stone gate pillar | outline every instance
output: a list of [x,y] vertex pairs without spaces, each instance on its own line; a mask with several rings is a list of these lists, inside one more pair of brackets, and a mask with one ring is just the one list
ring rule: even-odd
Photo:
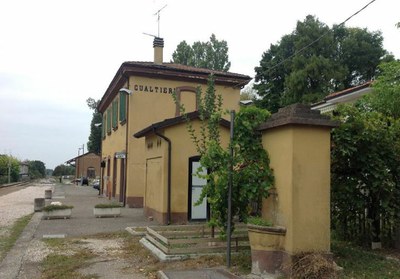
[[315,252],[330,253],[330,136],[331,128],[337,126],[336,122],[330,120],[327,116],[321,115],[319,111],[314,111],[305,105],[296,104],[281,109],[258,129],[263,133],[262,139],[264,148],[268,151],[270,158],[270,165],[274,172],[275,180],[275,188],[268,199],[264,200],[262,212],[263,218],[271,221],[276,226],[287,232],[283,235],[278,248],[271,245],[266,245],[267,249],[252,251],[253,267],[256,262],[258,271],[274,272],[291,263],[292,256],[301,252]]

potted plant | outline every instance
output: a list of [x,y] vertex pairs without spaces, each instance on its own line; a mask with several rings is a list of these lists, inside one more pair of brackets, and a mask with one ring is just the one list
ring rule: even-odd
[[72,211],[73,206],[68,205],[64,205],[60,203],[56,203],[58,204],[51,204],[43,208],[43,219],[66,219],[71,217]]
[[264,272],[273,273],[280,269],[283,262],[283,248],[286,232],[286,228],[279,226],[275,226],[271,222],[260,217],[251,217],[247,219],[247,224],[249,240],[251,250],[252,264],[252,274],[263,274]]
[[121,215],[121,205],[118,203],[104,203],[102,204],[96,204],[93,210],[95,217],[100,217],[98,218],[105,217],[117,217]]

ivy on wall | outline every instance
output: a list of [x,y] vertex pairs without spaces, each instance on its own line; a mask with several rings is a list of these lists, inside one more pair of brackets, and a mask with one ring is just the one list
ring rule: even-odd
[[[223,114],[228,112],[222,109],[222,97],[215,92],[214,77],[210,76],[205,94],[203,95],[200,88],[197,89],[197,99],[199,116],[201,123],[199,130],[195,130],[191,122],[187,117],[187,129],[198,153],[201,157],[200,161],[202,168],[209,170],[206,175],[202,174],[202,169],[198,170],[197,175],[208,180],[207,184],[204,188],[198,204],[206,197],[211,209],[210,225],[220,227],[225,233],[228,222],[227,218],[228,204],[228,183],[231,163],[233,167],[232,204],[232,216],[238,216],[241,221],[246,221],[250,213],[261,214],[261,205],[262,199],[267,197],[269,188],[274,184],[273,172],[269,166],[269,159],[267,151],[262,147],[261,134],[257,129],[271,115],[268,111],[254,107],[242,108],[237,114],[234,124],[235,133],[233,142],[234,156],[230,157],[229,148],[221,147],[220,124]],[[182,115],[185,115],[185,108],[179,103]],[[256,203],[256,209],[250,206]],[[174,97],[175,103],[178,103],[175,95]]]

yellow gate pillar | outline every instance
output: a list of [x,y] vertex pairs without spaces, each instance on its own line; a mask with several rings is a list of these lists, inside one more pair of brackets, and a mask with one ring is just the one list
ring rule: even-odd
[[330,130],[338,124],[326,116],[320,115],[320,111],[314,111],[305,105],[296,104],[281,109],[258,129],[263,133],[262,139],[264,148],[268,151],[270,158],[270,165],[274,172],[275,180],[275,186],[269,198],[263,201],[262,218],[272,221],[274,225],[286,232],[282,238],[279,247],[274,248],[267,244],[268,249],[252,251],[253,265],[257,262],[257,269],[261,272],[274,272],[291,263],[292,256],[301,252],[317,252],[330,254]]

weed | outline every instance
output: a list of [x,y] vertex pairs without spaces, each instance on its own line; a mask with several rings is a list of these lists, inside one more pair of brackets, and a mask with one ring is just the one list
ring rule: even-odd
[[337,264],[343,268],[342,274],[338,278],[360,278],[371,279],[376,278],[389,279],[400,278],[400,262],[393,260],[388,260],[383,256],[369,250],[358,247],[346,242],[334,241],[332,244],[332,251],[334,254],[334,259]]
[[31,219],[33,215],[34,214],[30,214],[30,215],[25,216],[18,219],[17,220],[11,227],[7,228],[6,229],[7,233],[2,234],[0,237],[0,261],[4,258],[8,251],[12,248],[24,229]]
[[95,256],[87,250],[82,250],[72,255],[62,255],[54,253],[50,254],[46,258],[42,263],[42,279],[66,279],[73,278],[80,279],[89,278],[93,278],[93,275],[88,276],[86,275],[84,276],[77,272],[78,269],[83,267],[87,265],[88,260]]

